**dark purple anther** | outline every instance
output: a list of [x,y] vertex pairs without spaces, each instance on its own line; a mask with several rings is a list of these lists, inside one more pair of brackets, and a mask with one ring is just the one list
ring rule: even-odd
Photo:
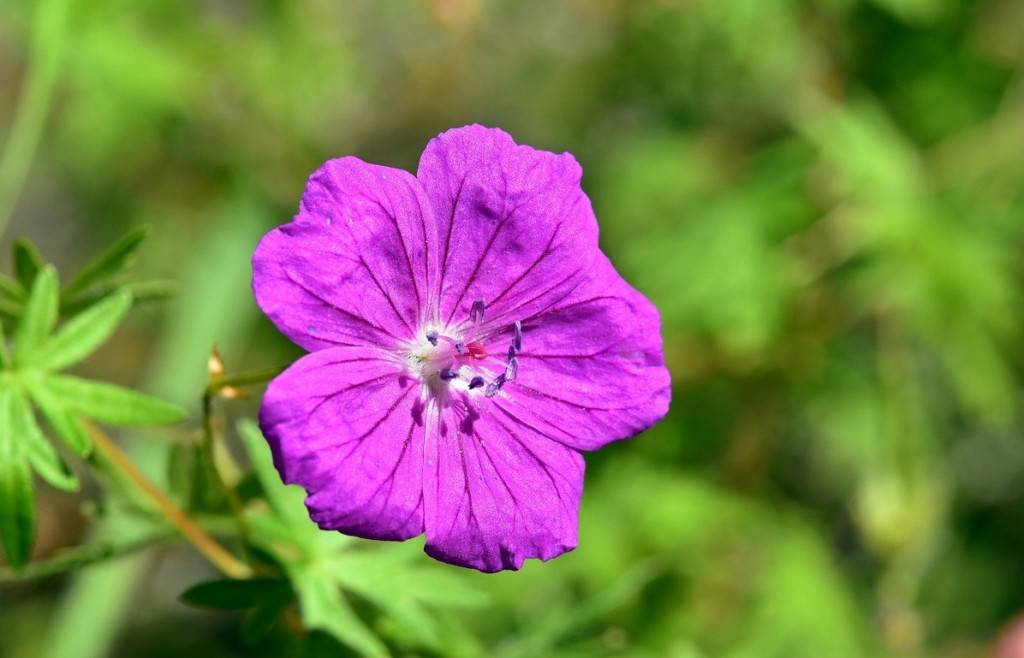
[[513,333],[514,331],[512,346],[518,353],[522,348],[522,326],[521,321],[518,320],[513,323]]
[[454,379],[458,377],[458,373],[454,370],[449,368],[445,368],[440,371],[439,375],[442,381],[449,381]]
[[510,345],[508,349],[507,355],[507,359],[509,360],[514,359],[517,353],[516,349],[514,345]]
[[466,353],[466,346],[464,342],[456,342],[454,346],[456,353],[461,355]]
[[439,336],[437,331],[427,331],[426,337],[427,341],[433,346],[437,346]]
[[468,387],[470,390],[478,388],[484,385],[484,381],[483,377],[479,376],[474,376],[470,381]]
[[479,323],[483,319],[485,311],[485,304],[483,300],[477,300],[472,303],[470,314],[470,318],[473,323]]
[[506,375],[502,372],[495,380],[488,384],[485,390],[485,396],[489,398],[494,397],[501,389],[506,382]]
[[509,360],[504,375],[506,381],[514,381],[516,377],[518,370],[518,359],[513,355]]

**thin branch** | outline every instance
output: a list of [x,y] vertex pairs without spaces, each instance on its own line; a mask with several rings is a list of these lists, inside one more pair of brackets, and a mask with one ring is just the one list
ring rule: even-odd
[[66,549],[47,559],[31,562],[16,574],[8,569],[0,568],[0,582],[14,582],[56,575],[135,552],[176,536],[174,530],[164,529],[159,531],[126,541],[118,542],[102,542]]
[[134,483],[156,506],[167,520],[178,529],[186,540],[190,543],[215,566],[227,576],[238,579],[245,579],[253,576],[253,570],[246,564],[239,560],[202,529],[153,484],[99,427],[92,423],[83,421],[89,434],[97,449],[116,467]]

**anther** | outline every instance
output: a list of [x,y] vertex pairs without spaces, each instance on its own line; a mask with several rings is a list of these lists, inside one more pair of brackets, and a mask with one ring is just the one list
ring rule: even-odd
[[510,345],[508,349],[507,355],[507,359],[510,360],[516,357],[517,351],[514,345]]
[[458,377],[458,373],[450,368],[445,368],[440,371],[439,375],[442,381],[449,381],[454,379]]
[[454,344],[454,348],[457,354],[463,355],[466,351],[466,347],[465,343],[460,341]]
[[484,385],[484,381],[483,377],[479,376],[474,376],[470,381],[468,387],[471,390],[478,388]]
[[437,346],[439,336],[437,331],[430,330],[426,334],[426,338],[429,343],[433,346]]
[[511,381],[515,380],[518,370],[518,360],[514,355],[509,360],[504,375],[506,381]]
[[506,381],[506,377],[504,373],[501,373],[495,380],[488,384],[485,390],[485,397],[491,398],[497,395]]
[[522,348],[522,325],[520,320],[516,320],[513,325],[513,340],[512,345],[518,353]]
[[470,314],[470,320],[474,323],[479,323],[483,319],[485,311],[485,302],[482,300],[477,300],[472,303]]

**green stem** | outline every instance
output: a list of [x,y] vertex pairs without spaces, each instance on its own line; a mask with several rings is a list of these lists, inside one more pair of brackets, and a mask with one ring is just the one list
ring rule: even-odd
[[243,551],[247,551],[249,533],[244,516],[244,506],[237,493],[224,479],[216,463],[216,436],[213,424],[213,400],[218,393],[229,388],[265,383],[281,372],[282,368],[264,370],[219,377],[210,380],[202,397],[202,452],[208,468],[216,484],[226,499],[236,523],[243,547]]
[[228,485],[222,476],[216,462],[215,455],[215,435],[213,425],[213,395],[209,390],[203,395],[202,404],[202,452],[208,468],[218,487],[226,499],[238,529],[243,553],[248,556],[249,536],[247,524],[244,517],[244,506],[234,489]]
[[95,448],[134,483],[156,506],[164,517],[203,555],[224,574],[233,579],[244,579],[252,577],[253,572],[249,565],[240,561],[209,535],[181,510],[157,487],[143,473],[99,427],[91,423],[87,423],[86,428]]
[[8,569],[0,569],[0,583],[39,578],[52,576],[139,551],[160,542],[176,537],[177,533],[170,529],[164,529],[157,532],[126,541],[118,542],[103,542],[67,549],[48,559],[29,563],[17,575]]
[[45,0],[40,2],[34,16],[29,68],[26,82],[19,97],[11,131],[0,160],[0,235],[5,230],[19,193],[23,186],[40,140],[63,57],[67,23],[71,0]]

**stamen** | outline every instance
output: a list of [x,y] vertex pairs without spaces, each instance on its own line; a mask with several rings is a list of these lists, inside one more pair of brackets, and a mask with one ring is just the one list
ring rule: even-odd
[[517,375],[518,369],[518,361],[516,357],[512,356],[509,361],[504,374],[506,381],[514,381]]
[[470,314],[471,321],[475,324],[481,322],[484,316],[485,310],[485,302],[482,300],[477,300],[472,303]]
[[445,368],[440,371],[439,375],[442,381],[449,381],[454,379],[458,377],[458,373],[452,369],[448,368]]
[[475,376],[470,380],[468,387],[471,390],[478,388],[484,385],[484,381],[483,377],[479,376]]
[[504,373],[501,373],[495,380],[488,384],[485,390],[485,397],[491,398],[497,395],[506,381],[506,377]]
[[429,343],[433,346],[437,346],[439,336],[437,331],[431,330],[426,333],[426,338]]
[[510,345],[508,349],[507,355],[507,359],[510,360],[516,357],[517,351],[514,345]]
[[465,343],[460,341],[454,344],[454,348],[457,354],[463,355],[466,351],[466,347]]
[[522,348],[522,338],[523,338],[521,321],[516,320],[513,325],[513,340],[512,345],[518,353]]

